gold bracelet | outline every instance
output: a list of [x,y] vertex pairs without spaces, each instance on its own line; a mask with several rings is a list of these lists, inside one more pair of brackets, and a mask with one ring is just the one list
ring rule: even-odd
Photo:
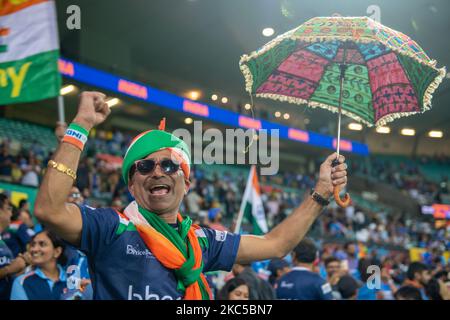
[[48,166],[68,175],[69,176],[73,179],[76,180],[76,175],[75,171],[69,168],[65,165],[61,163],[56,162],[52,160],[49,160],[48,162]]

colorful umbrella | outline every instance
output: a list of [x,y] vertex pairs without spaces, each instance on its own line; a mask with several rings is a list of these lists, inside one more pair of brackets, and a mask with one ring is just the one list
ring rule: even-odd
[[[398,118],[424,112],[431,108],[432,94],[446,74],[445,68],[436,68],[436,61],[430,59],[419,45],[406,35],[385,26],[367,17],[317,17],[274,39],[255,52],[241,57],[240,67],[245,77],[246,89],[251,95],[297,104],[323,108],[338,113],[337,152],[339,157],[341,113],[369,126],[381,126]],[[347,193],[343,201],[339,196],[340,189],[334,188],[335,201],[341,206],[347,206],[351,199]]]

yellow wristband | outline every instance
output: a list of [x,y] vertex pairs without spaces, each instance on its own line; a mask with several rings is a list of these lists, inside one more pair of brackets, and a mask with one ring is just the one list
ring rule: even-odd
[[66,174],[72,178],[72,179],[76,180],[76,175],[75,171],[69,168],[65,165],[61,163],[56,162],[52,160],[49,160],[48,163],[48,167],[50,167],[56,169],[56,170]]

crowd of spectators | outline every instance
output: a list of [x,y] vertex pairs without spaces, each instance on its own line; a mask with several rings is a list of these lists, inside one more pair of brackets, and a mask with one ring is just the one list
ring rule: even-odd
[[[209,275],[217,297],[224,299],[256,299],[289,298],[289,282],[284,276],[290,272],[308,271],[318,275],[320,279],[314,275],[314,283],[320,283],[321,294],[314,299],[447,299],[448,263],[443,253],[450,248],[449,228],[436,229],[431,221],[420,217],[408,218],[399,213],[380,210],[375,212],[353,204],[344,210],[330,205],[313,226],[310,235],[315,239],[321,239],[313,245],[309,243],[298,249],[292,256],[256,265],[235,266],[225,279],[217,279],[218,275]],[[118,132],[111,134],[100,132],[89,140],[77,171],[76,186],[70,196],[74,200],[93,206],[108,205],[120,210],[132,199],[121,177],[119,156],[123,155],[132,137]],[[192,217],[198,224],[220,230],[234,231],[234,225],[247,179],[245,175],[228,172],[210,172],[206,166],[193,166],[191,188],[184,201],[181,210]],[[61,246],[50,233],[42,233],[39,225],[35,225],[29,206],[25,200],[16,208],[4,200],[3,213],[12,210],[10,222],[2,224],[2,238],[14,252],[0,264],[0,279],[5,287],[13,285],[12,279],[16,276],[30,272],[30,268],[51,268],[53,284],[68,281],[62,276],[68,264],[55,259],[47,261],[32,258],[40,249],[36,249],[39,243],[47,242],[55,256]],[[293,211],[314,185],[316,164],[312,161],[301,174],[281,173],[275,176],[261,177],[262,198],[269,228],[273,228]],[[397,168],[375,158],[371,160],[370,172],[356,162],[351,163],[350,172],[364,172],[396,187],[409,190],[411,194],[436,200],[441,194],[448,194],[449,186],[444,180],[440,184],[427,180],[419,169],[418,162],[401,163]],[[8,141],[4,140],[0,146],[0,180],[37,188],[45,170],[45,165],[52,155],[47,153],[38,144],[30,149],[11,152]],[[381,285],[367,286],[370,274],[366,272],[368,266],[377,266],[381,273]],[[408,249],[414,247],[424,248],[420,263],[410,263]],[[71,294],[64,290],[66,297],[89,298],[85,293]],[[21,286],[16,285],[13,297],[23,297]],[[440,157],[439,162],[444,165],[449,164],[449,159]],[[311,260],[312,249],[317,251],[317,258]],[[431,159],[423,158],[418,160],[422,165]],[[251,232],[250,226],[243,225],[244,232]],[[1,267],[6,265],[12,266],[6,271]],[[85,271],[85,280],[90,276]],[[10,282],[5,285],[5,278]]]
[[[319,236],[347,240],[353,240],[377,244],[390,244],[407,248],[414,246],[425,247],[432,245],[437,246],[436,241],[447,250],[449,246],[448,231],[444,228],[435,231],[433,221],[422,217],[407,218],[402,213],[379,210],[374,212],[354,204],[344,210],[334,207],[328,208],[313,228]],[[77,186],[90,206],[111,205],[119,209],[130,201],[131,197],[121,177],[120,159],[133,137],[120,132],[108,133],[100,131],[89,140],[77,171]],[[191,189],[185,199],[182,210],[194,217],[201,219],[207,218],[208,209],[221,208],[221,217],[228,228],[233,229],[233,223],[240,206],[241,199],[246,182],[245,175],[233,173],[232,169],[228,172],[208,172],[208,166],[194,166],[192,172],[192,182]],[[314,185],[317,163],[311,160],[301,173],[282,172],[274,176],[261,176],[262,197],[269,227],[273,227],[286,217],[301,201],[304,196]],[[369,159],[371,166],[369,171],[362,161],[350,161],[350,172],[370,174],[398,188],[405,188],[418,197],[428,197],[433,189],[434,198],[443,194],[448,194],[449,185],[443,181],[441,185],[426,180],[420,172],[418,164],[433,163],[448,165],[449,159],[445,157],[431,159],[423,157],[414,162],[395,165],[374,157]],[[16,183],[37,188],[45,170],[45,165],[52,155],[44,152],[45,148],[37,144],[27,151],[23,149],[11,154],[8,140],[4,140],[0,146],[0,180]]]
[[[376,181],[386,183],[394,187],[399,190],[403,191],[413,198],[421,205],[430,205],[434,203],[442,203],[450,201],[450,183],[449,179],[450,165],[450,157],[443,155],[437,155],[433,156],[423,156],[414,160],[410,160],[391,161],[387,158],[374,156],[370,157],[364,161],[355,161],[351,162],[350,170],[355,174],[359,174],[365,177],[370,177]],[[437,167],[439,171],[437,176],[432,179],[423,171],[422,167]]]

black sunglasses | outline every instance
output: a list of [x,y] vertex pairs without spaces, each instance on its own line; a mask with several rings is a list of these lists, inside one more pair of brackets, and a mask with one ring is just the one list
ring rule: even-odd
[[175,162],[170,159],[164,159],[157,161],[150,159],[145,159],[141,160],[137,160],[134,165],[132,169],[135,169],[130,171],[130,178],[134,174],[134,170],[138,172],[142,175],[147,175],[152,173],[155,169],[157,165],[159,165],[164,174],[170,175],[176,173],[180,168],[180,164]]

